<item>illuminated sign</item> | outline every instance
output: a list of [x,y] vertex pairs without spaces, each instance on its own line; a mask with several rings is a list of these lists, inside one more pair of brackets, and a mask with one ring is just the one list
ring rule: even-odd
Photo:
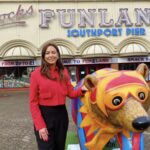
[[150,57],[135,57],[137,56],[133,57],[119,58],[93,58],[77,59],[64,59],[63,61],[64,65],[74,65],[89,64],[103,64],[118,63],[128,63],[143,62],[150,62]]
[[[90,64],[103,64],[120,63],[124,63],[141,62],[150,62],[150,57],[135,57],[137,56],[133,57],[119,58],[92,58],[76,59],[64,59],[62,60],[64,65],[73,65]],[[0,61],[0,67],[14,67],[21,66],[19,67],[24,66],[40,66],[41,64],[41,60],[29,60],[15,61],[11,60],[13,61]]]
[[25,61],[21,60],[23,61],[0,61],[0,67],[10,67],[23,66],[36,66],[36,61],[34,60],[23,60]]
[[150,57],[140,57],[136,56],[134,57],[120,58],[119,57],[117,62],[120,63],[124,62],[127,63],[131,62],[129,63],[134,62],[150,62]]
[[72,65],[75,64],[73,65],[87,64],[103,64],[112,63],[116,62],[116,58],[88,58],[84,59],[64,59],[63,62],[64,65]]

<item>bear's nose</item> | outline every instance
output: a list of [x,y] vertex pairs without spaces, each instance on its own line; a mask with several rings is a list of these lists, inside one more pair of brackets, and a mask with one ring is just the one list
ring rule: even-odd
[[134,120],[132,124],[135,129],[138,130],[143,130],[149,127],[150,123],[150,119],[148,117],[142,116],[143,117],[139,117]]

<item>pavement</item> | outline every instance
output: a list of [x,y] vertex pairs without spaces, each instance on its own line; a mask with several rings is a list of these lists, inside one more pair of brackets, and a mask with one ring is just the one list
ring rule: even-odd
[[[0,90],[0,150],[37,150],[37,147],[34,134],[33,131],[33,125],[31,117],[29,110],[29,105],[28,101],[29,93],[28,89],[26,89],[22,91],[16,91]],[[69,119],[69,131],[76,131],[76,128],[72,120],[70,113],[70,105],[69,107],[70,102],[68,99],[66,104],[68,109]],[[144,131],[145,143],[145,150],[150,150],[150,127],[145,133]],[[148,111],[149,115],[150,115],[150,110]]]
[[[29,97],[29,93],[28,89],[26,89],[22,91],[16,91],[0,90],[0,150],[37,150],[37,147],[33,130],[33,125],[31,117],[29,110],[29,105],[28,101]],[[76,131],[76,129],[75,125],[72,120],[70,115],[69,115],[69,119],[70,121],[68,131]],[[67,102],[67,107],[69,114],[70,114],[69,99]]]

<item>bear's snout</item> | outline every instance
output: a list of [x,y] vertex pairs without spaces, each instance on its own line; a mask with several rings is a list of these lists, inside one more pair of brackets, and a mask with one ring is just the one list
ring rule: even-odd
[[150,119],[148,117],[144,116],[140,117],[139,117],[135,119],[132,123],[132,126],[137,130],[144,130],[148,128],[150,124]]

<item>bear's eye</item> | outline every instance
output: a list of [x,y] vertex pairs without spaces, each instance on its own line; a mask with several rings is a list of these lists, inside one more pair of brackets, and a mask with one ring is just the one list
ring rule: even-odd
[[118,96],[114,97],[114,99],[112,101],[113,105],[117,106],[118,105],[122,102],[122,98],[123,97]]
[[140,92],[139,91],[138,96],[141,100],[144,100],[145,98],[145,93],[144,92]]

